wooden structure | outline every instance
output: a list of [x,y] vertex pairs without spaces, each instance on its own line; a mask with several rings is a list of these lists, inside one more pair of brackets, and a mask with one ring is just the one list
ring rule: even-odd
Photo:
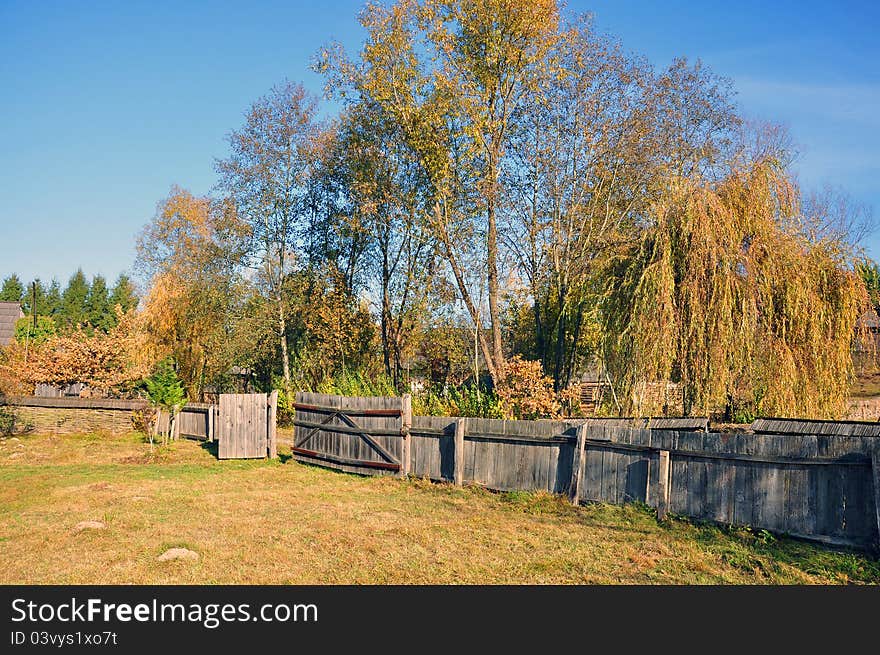
[[277,391],[270,394],[219,394],[219,409],[216,423],[218,442],[218,458],[223,459],[240,459],[274,457],[277,453],[276,436]]
[[880,422],[872,421],[838,421],[780,418],[762,418],[754,421],[750,427],[753,432],[761,434],[794,435],[852,436],[861,436],[880,437]]
[[[880,441],[876,437],[835,434],[763,434],[710,432],[707,419],[590,419],[575,421],[510,421],[476,418],[412,417],[408,432],[405,427],[404,403],[402,398],[353,398],[298,394],[294,459],[360,474],[409,474],[460,485],[470,483],[501,491],[538,490],[567,495],[572,502],[645,503],[657,509],[659,518],[672,514],[725,524],[745,525],[837,545],[869,547],[880,542]],[[826,425],[823,432],[843,431]]]
[[14,340],[16,322],[24,316],[19,302],[10,302],[2,301],[0,304],[0,346],[6,346]]
[[409,473],[411,412],[409,396],[397,397],[345,397],[321,394],[298,392],[295,398],[295,432],[292,453],[295,460],[332,467],[344,471],[365,474],[386,474],[405,475]]
[[[214,441],[214,420],[216,416],[216,406],[202,403],[187,403],[177,416],[175,423],[175,433],[172,438],[182,437],[206,441]],[[160,411],[157,418],[159,432],[168,429],[169,419],[167,412]]]
[[605,382],[594,380],[580,382],[579,396],[580,410],[587,415],[591,415],[596,412],[602,400],[604,394],[609,387]]
[[[572,502],[645,503],[655,508],[660,519],[671,513],[724,524],[744,525],[833,544],[861,547],[880,546],[880,434],[877,423],[762,419],[753,424],[754,432],[722,433],[710,431],[707,419],[582,419],[575,421],[507,421],[492,419],[411,416],[409,398],[350,398],[312,394],[297,394],[294,459],[356,473],[410,475],[459,484],[475,484],[502,491],[544,491],[567,495]],[[179,421],[180,435],[204,439],[216,434],[221,458],[274,456],[277,394],[223,395],[218,413],[213,405],[187,405]],[[59,398],[6,398],[1,401],[53,414],[47,420],[60,422],[72,413],[87,415],[100,422],[117,415],[130,427],[130,411],[147,406],[143,401]]]

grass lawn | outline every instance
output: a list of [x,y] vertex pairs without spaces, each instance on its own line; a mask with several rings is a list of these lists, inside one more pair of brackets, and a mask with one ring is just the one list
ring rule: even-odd
[[872,371],[870,372],[863,372],[858,375],[851,388],[851,396],[854,398],[870,398],[880,395],[880,371]]
[[[722,529],[675,519],[659,526],[649,507],[594,505],[576,508],[549,494],[503,494],[424,481],[358,477],[286,461],[218,461],[207,446],[183,440],[151,455],[141,435],[90,434],[62,437],[35,435],[0,440],[0,583],[118,584],[127,583],[252,583],[275,584],[352,583],[765,583],[778,584],[880,582],[880,562],[861,555],[839,552],[744,529]],[[198,560],[157,561],[166,549],[181,546],[199,553]],[[75,531],[81,521],[102,521],[104,529]]]

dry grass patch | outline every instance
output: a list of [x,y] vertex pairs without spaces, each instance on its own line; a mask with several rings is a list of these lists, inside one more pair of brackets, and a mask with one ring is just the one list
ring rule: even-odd
[[[415,583],[824,583],[880,581],[880,564],[868,558],[741,530],[727,530],[675,520],[659,526],[649,507],[595,505],[575,508],[551,494],[513,493],[503,494],[424,481],[358,477],[285,461],[218,461],[208,447],[186,440],[152,453],[139,435],[32,436],[22,438],[21,456],[11,459],[0,450],[0,583],[263,583],[274,584],[355,583],[360,584]],[[159,555],[175,547],[197,552],[198,559],[159,561]],[[101,521],[105,529],[73,531],[82,521]]]

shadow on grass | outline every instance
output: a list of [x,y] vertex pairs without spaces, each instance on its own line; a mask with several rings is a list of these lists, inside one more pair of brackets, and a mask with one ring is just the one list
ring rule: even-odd
[[219,460],[218,449],[218,442],[216,441],[208,442],[210,441],[204,441],[199,444],[201,448]]
[[880,583],[880,561],[870,553],[853,547],[833,546],[785,535],[777,535],[763,529],[756,529],[749,526],[723,525],[710,522],[690,520],[684,517],[675,517],[672,523],[691,526],[693,530],[693,539],[709,551],[717,554],[730,565],[746,570],[761,570],[768,573],[782,564],[796,568],[808,574],[854,582],[875,584]]

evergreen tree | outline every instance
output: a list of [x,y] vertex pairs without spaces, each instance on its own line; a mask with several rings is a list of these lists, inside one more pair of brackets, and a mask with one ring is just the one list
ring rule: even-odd
[[56,318],[60,315],[62,307],[62,297],[59,282],[53,278],[46,293],[45,308],[39,310],[40,314],[51,316]]
[[138,306],[139,299],[135,293],[133,284],[128,276],[124,274],[120,274],[115,283],[110,295],[110,301],[111,312],[118,304],[124,313]]
[[111,305],[108,289],[104,277],[99,274],[93,277],[85,305],[87,320],[93,327],[102,331],[106,332],[116,325],[117,321]]
[[13,274],[4,280],[2,288],[0,291],[0,301],[17,302],[21,302],[24,295],[24,287],[19,278],[16,274]]
[[[34,303],[36,307],[36,313],[41,316],[47,316],[51,313],[47,304],[47,295],[46,290],[38,277],[31,286],[30,284],[25,291],[23,302],[23,311],[28,315],[34,314]],[[34,293],[34,285],[36,289]]]
[[168,413],[170,419],[167,431],[162,434],[162,443],[167,443],[174,433],[174,425],[179,413],[186,404],[186,394],[182,384],[175,370],[171,360],[164,360],[150,377],[145,380],[147,393],[150,404],[155,408]]
[[71,277],[65,290],[62,297],[61,310],[61,316],[63,323],[70,327],[86,323],[88,319],[86,307],[86,303],[89,293],[89,284],[82,270],[78,269],[76,273]]

